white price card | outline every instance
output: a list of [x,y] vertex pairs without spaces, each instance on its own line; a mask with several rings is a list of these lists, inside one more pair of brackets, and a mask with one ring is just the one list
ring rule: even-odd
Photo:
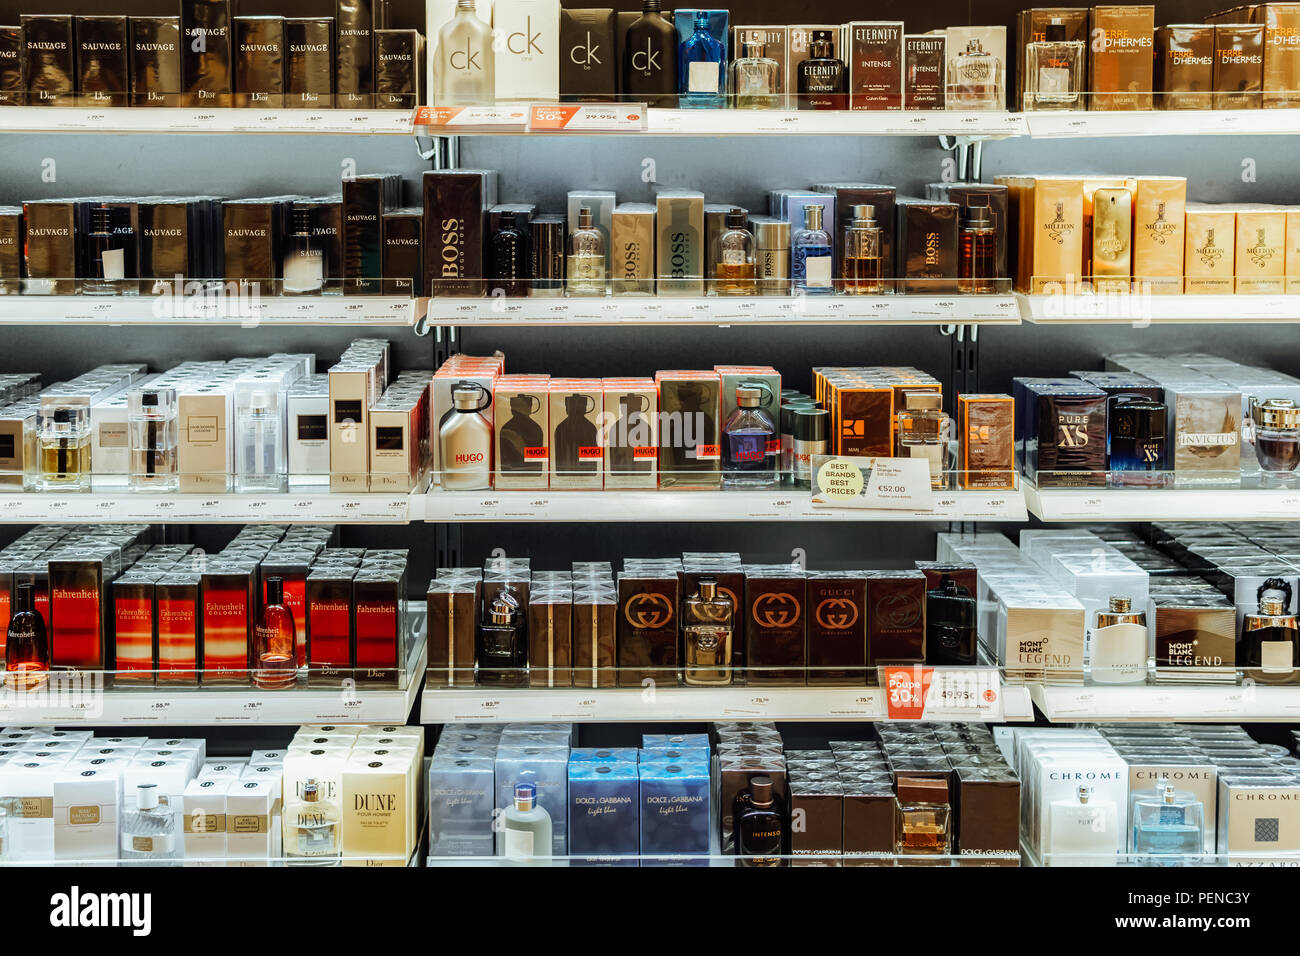
[[936,667],[926,694],[924,714],[925,719],[947,718],[960,720],[997,721],[1003,718],[1003,689],[999,673],[996,668],[965,667],[944,668]]
[[816,506],[930,512],[935,508],[928,460],[920,459],[814,456],[812,461],[813,483],[812,504]]
[[527,127],[530,132],[643,132],[646,127],[646,105],[641,103],[603,104],[548,104],[532,104],[529,114]]

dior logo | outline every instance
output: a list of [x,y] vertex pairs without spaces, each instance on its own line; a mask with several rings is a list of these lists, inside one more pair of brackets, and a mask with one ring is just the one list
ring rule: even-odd
[[646,38],[644,50],[638,49],[633,53],[631,62],[634,69],[647,74],[661,69],[658,51],[653,48],[651,38]]
[[464,49],[453,50],[449,56],[449,63],[454,70],[461,71],[474,71],[482,69],[479,57],[481,51],[473,48],[467,36]]
[[674,613],[672,603],[667,596],[656,593],[641,593],[629,598],[624,607],[624,617],[633,628],[655,629],[663,628],[673,620]]
[[1224,249],[1215,244],[1215,229],[1211,228],[1206,230],[1204,242],[1201,246],[1195,249],[1195,253],[1206,267],[1214,268],[1225,253]]
[[543,51],[537,41],[540,37],[540,32],[533,33],[531,29],[531,16],[527,16],[525,26],[525,31],[517,31],[507,35],[506,44],[508,51],[517,55],[542,55]]
[[603,61],[596,55],[600,47],[592,42],[592,36],[589,30],[586,34],[585,44],[574,45],[569,52],[570,62],[589,68],[592,64],[600,65]]
[[1059,245],[1063,245],[1065,234],[1073,231],[1074,223],[1067,223],[1064,219],[1064,213],[1063,202],[1056,202],[1054,209],[1054,219],[1043,227],[1050,239]]

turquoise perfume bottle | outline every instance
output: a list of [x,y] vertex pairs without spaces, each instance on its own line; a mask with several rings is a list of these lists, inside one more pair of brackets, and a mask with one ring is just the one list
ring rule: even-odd
[[1204,848],[1204,820],[1202,803],[1189,793],[1177,791],[1172,784],[1164,783],[1151,790],[1134,795],[1132,811],[1133,827],[1132,845],[1134,853],[1143,856],[1171,858],[1166,861],[1172,864],[1178,862],[1172,858],[1200,854]]
[[[710,10],[696,10],[694,14],[692,34],[680,43],[678,54],[678,77],[679,107],[684,108],[724,108],[726,104],[726,51],[724,45],[712,32]],[[682,11],[676,11],[681,17]]]

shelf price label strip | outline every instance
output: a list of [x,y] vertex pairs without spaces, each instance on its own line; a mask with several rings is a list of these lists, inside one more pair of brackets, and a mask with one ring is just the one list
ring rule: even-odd
[[995,668],[965,667],[952,668],[911,665],[881,667],[881,682],[885,690],[886,714],[890,720],[941,720],[1000,721],[1004,713],[1004,690],[999,671]]

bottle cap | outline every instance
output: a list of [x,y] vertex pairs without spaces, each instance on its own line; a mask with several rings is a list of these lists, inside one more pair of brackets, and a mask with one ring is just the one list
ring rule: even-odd
[[787,221],[765,216],[755,216],[750,218],[749,224],[754,236],[756,246],[761,249],[770,250],[786,250],[790,248],[791,224]]
[[715,580],[710,578],[701,578],[698,583],[700,596],[702,600],[710,601],[717,597],[717,584]]
[[159,798],[157,784],[137,784],[137,808],[143,810],[156,808],[159,804]]
[[282,605],[284,602],[284,597],[283,578],[276,576],[271,576],[266,579],[266,602],[268,606],[277,605]]
[[1092,788],[1088,786],[1079,786],[1077,789],[1077,796],[1080,804],[1087,804],[1091,795]]
[[780,432],[785,435],[794,435],[795,411],[800,408],[815,408],[819,407],[815,400],[805,397],[799,399],[783,402],[780,409]]
[[826,441],[828,437],[829,412],[825,409],[815,408],[796,408],[794,412],[794,430],[793,434],[795,441],[817,443]]
[[514,788],[514,800],[516,809],[522,811],[532,811],[536,802],[536,786],[531,783],[517,783]]
[[730,230],[747,230],[748,226],[748,218],[745,212],[738,208],[733,208],[726,214],[725,221],[726,228]]
[[293,233],[296,235],[305,235],[310,236],[312,229],[312,209],[295,206],[293,212]]
[[1276,617],[1285,614],[1285,606],[1283,602],[1280,598],[1272,597],[1261,600],[1260,605],[1260,611],[1263,616]]
[[750,778],[750,803],[757,807],[770,807],[773,803],[773,784],[771,778],[763,775]]
[[874,205],[870,204],[856,204],[851,207],[851,213],[854,225],[875,225],[875,212]]
[[1261,427],[1282,428],[1290,429],[1300,427],[1300,409],[1292,399],[1275,399],[1252,403],[1251,415],[1256,425]]
[[747,38],[742,40],[741,48],[742,52],[741,54],[742,58],[761,58],[765,56],[765,52],[766,44],[758,39]]
[[499,220],[499,229],[513,228],[516,224],[516,214],[511,211],[505,211],[501,213]]
[[30,612],[34,611],[34,600],[35,588],[33,584],[29,583],[21,583],[16,586],[16,591],[13,606],[13,613]]
[[974,227],[992,227],[993,223],[990,206],[985,205],[964,206],[963,213],[967,225]]
[[822,229],[824,208],[823,204],[809,204],[804,207],[804,227],[809,230],[818,230]]
[[593,224],[592,217],[592,211],[590,207],[582,206],[579,211],[579,221],[578,228],[583,229],[591,229]]
[[454,405],[457,410],[468,410],[477,411],[480,400],[480,392],[477,388],[467,387],[458,387],[453,390]]
[[1066,28],[1062,19],[1054,17],[1048,24],[1045,31],[1045,39],[1049,42],[1062,42],[1066,40]]
[[488,607],[487,619],[490,624],[510,626],[515,624],[518,620],[520,610],[519,601],[511,587],[504,585],[497,592]]
[[1113,412],[1112,437],[1116,436],[1141,440],[1159,439],[1163,440],[1166,434],[1167,406],[1163,403],[1138,395],[1116,396],[1113,400]]
[[930,411],[942,409],[943,403],[942,393],[936,390],[903,390],[904,409],[911,411]]
[[760,406],[762,395],[762,391],[759,387],[752,385],[740,385],[736,390],[736,397],[738,406],[745,408],[755,408]]
[[112,211],[110,207],[101,205],[93,208],[91,218],[91,232],[98,234],[106,234],[111,233],[112,228],[111,223]]
[[1131,599],[1126,596],[1111,596],[1109,599],[1109,605],[1111,613],[1129,613],[1131,609]]
[[1167,804],[1173,804],[1176,800],[1176,792],[1175,787],[1171,784],[1166,784],[1163,790],[1163,802]]

